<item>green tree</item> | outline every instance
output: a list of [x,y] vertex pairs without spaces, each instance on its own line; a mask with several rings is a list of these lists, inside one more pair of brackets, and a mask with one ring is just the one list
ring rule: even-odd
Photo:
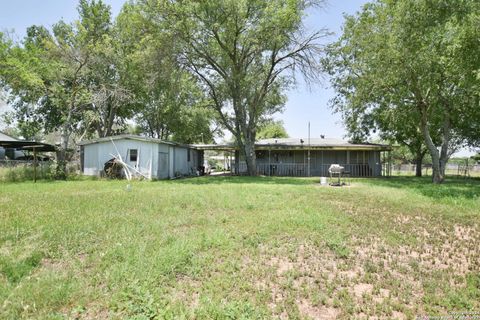
[[[49,75],[49,68],[46,68],[38,57],[42,47],[39,45],[32,45],[31,41],[26,42],[25,48],[20,47],[7,38],[4,34],[0,33],[0,84],[6,95],[5,98],[7,102],[13,106],[14,110],[2,115],[7,125],[11,126],[15,124],[18,127],[20,135],[27,139],[33,139],[39,135],[43,126],[42,122],[44,120],[34,112],[38,100],[44,92],[43,80],[38,73],[39,71]],[[33,40],[34,36],[38,39],[50,36],[46,29],[39,27],[32,27],[27,30],[27,39]]]
[[171,32],[167,29],[158,29],[152,21],[142,15],[141,7],[126,3],[117,19],[117,26],[120,31],[119,37],[122,45],[130,48],[126,60],[130,66],[130,79],[129,88],[134,94],[137,106],[134,120],[145,135],[165,140],[172,139],[179,142],[190,143],[205,141],[212,141],[215,133],[213,127],[214,118],[213,113],[208,107],[210,101],[203,91],[198,82],[192,75],[182,68],[178,62],[178,46]]
[[476,160],[474,161],[480,162],[480,152],[476,154],[472,156],[471,155],[471,159]]
[[256,175],[256,164],[254,144],[259,123],[282,109],[286,98],[281,91],[293,82],[285,76],[297,71],[301,72],[306,79],[315,79],[319,76],[317,58],[321,48],[317,41],[327,33],[323,30],[308,35],[302,25],[302,20],[306,9],[321,2],[298,0],[291,1],[279,0],[272,1],[254,0],[246,0],[170,1],[159,0],[155,1],[140,1],[143,5],[146,16],[156,23],[158,30],[170,29],[180,47],[180,62],[200,80],[212,101],[212,107],[222,125],[233,134],[241,152],[246,159],[248,175]]
[[7,57],[4,61],[6,68],[1,74],[3,84],[9,92],[20,124],[28,121],[34,124],[41,125],[45,133],[60,131],[60,145],[57,157],[57,178],[66,178],[66,163],[72,135],[82,127],[82,122],[85,110],[91,105],[92,97],[89,87],[88,67],[104,37],[110,31],[110,8],[101,1],[91,0],[80,0],[78,7],[80,19],[71,24],[61,21],[55,24],[51,33],[43,26],[33,26],[27,29],[27,36],[22,44],[11,45]]
[[398,1],[382,0],[365,5],[357,15],[346,17],[343,34],[340,39],[329,47],[329,54],[326,61],[337,95],[332,101],[333,108],[342,114],[349,130],[354,136],[359,133],[368,134],[377,128],[387,136],[401,142],[411,141],[420,155],[423,143],[432,158],[433,182],[439,183],[444,180],[446,162],[454,149],[466,141],[472,144],[480,141],[478,131],[473,134],[469,128],[478,127],[479,81],[478,73],[480,60],[478,56],[480,31],[478,27],[480,2],[468,0],[452,3],[441,0],[414,0]]
[[270,120],[272,121],[267,121],[259,126],[259,129],[257,134],[257,138],[258,140],[262,139],[277,138],[288,138],[289,136],[284,126],[282,121],[276,121]]
[[92,49],[92,57],[87,66],[86,79],[88,84],[87,89],[90,94],[90,101],[86,108],[82,118],[82,125],[84,132],[82,136],[86,135],[102,137],[110,136],[123,131],[126,126],[126,119],[131,118],[138,107],[135,97],[135,92],[129,87],[131,74],[128,61],[124,58],[130,54],[128,47],[124,47],[118,40],[119,29],[114,24],[110,31],[102,37],[102,40]]

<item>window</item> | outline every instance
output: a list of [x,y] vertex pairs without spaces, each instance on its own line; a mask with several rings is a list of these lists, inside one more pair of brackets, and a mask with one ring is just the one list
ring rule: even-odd
[[137,156],[138,152],[137,149],[130,149],[129,152],[129,157],[131,162],[136,162],[137,160]]

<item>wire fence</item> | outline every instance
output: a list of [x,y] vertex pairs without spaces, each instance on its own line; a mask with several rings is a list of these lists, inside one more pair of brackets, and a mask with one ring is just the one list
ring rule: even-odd
[[[38,180],[51,180],[55,178],[56,170],[56,161],[38,161],[35,171],[33,160],[0,160],[0,182],[16,182],[34,180],[34,176]],[[73,161],[67,163],[67,174],[70,176],[79,174],[79,166],[77,162]]]
[[[467,165],[465,164],[447,164],[445,172],[447,176],[448,175],[467,177],[480,177],[480,164]],[[400,165],[391,165],[391,171],[392,175],[398,175],[402,176],[407,175],[416,175],[416,165],[412,164],[402,164]],[[422,165],[422,175],[428,176],[432,174],[432,165]]]

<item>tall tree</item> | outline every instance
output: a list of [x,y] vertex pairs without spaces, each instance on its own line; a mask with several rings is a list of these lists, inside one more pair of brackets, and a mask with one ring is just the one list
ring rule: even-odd
[[202,82],[212,101],[212,107],[216,112],[223,126],[232,133],[246,161],[248,174],[256,175],[256,163],[254,145],[259,122],[282,109],[285,98],[281,91],[293,82],[287,76],[296,71],[301,72],[306,79],[315,79],[319,76],[317,58],[320,51],[319,39],[327,33],[323,30],[308,34],[301,23],[306,9],[320,3],[319,1],[296,0],[292,1],[280,0],[269,1],[257,0],[244,0],[172,1],[159,0],[155,1],[140,1],[143,5],[145,14],[157,23],[159,29],[170,29],[181,47],[181,62]]
[[13,106],[13,110],[4,114],[4,121],[9,125],[16,123],[19,130],[20,135],[27,139],[34,139],[41,132],[43,125],[42,121],[43,119],[34,112],[38,100],[44,92],[44,88],[43,81],[39,74],[41,72],[45,75],[50,75],[50,70],[38,57],[44,48],[40,43],[46,38],[50,37],[49,33],[45,28],[32,26],[27,31],[25,47],[18,46],[9,39],[4,34],[0,33],[0,84],[3,90],[6,94],[5,98],[8,103]]
[[100,137],[110,136],[122,131],[125,127],[127,119],[132,117],[137,106],[135,96],[135,92],[129,86],[130,77],[131,73],[125,60],[125,56],[129,54],[129,47],[123,47],[121,43],[117,40],[119,30],[114,25],[109,33],[104,35],[102,39],[92,51],[92,57],[87,65],[86,79],[87,81],[87,89],[90,94],[90,101],[86,108],[82,120],[84,130],[84,134],[93,135]]
[[78,7],[80,19],[71,24],[61,21],[55,24],[51,33],[43,26],[33,26],[28,29],[24,43],[13,46],[9,52],[7,62],[7,70],[2,73],[3,82],[9,91],[19,119],[25,119],[34,118],[34,123],[40,123],[46,133],[59,130],[61,139],[59,151],[57,155],[57,177],[66,178],[66,162],[72,134],[82,125],[84,112],[91,103],[92,97],[89,89],[88,66],[96,49],[110,29],[110,8],[101,1],[91,0],[80,0]]
[[332,102],[335,109],[341,113],[353,131],[380,129],[400,141],[405,138],[414,141],[420,151],[418,136],[420,135],[432,159],[433,181],[438,184],[444,180],[446,163],[453,148],[466,139],[472,143],[480,141],[480,135],[469,133],[468,127],[478,126],[479,82],[478,72],[480,65],[478,56],[480,31],[478,27],[480,5],[478,1],[468,0],[452,3],[441,0],[410,0],[402,1],[380,0],[368,4],[355,16],[347,16],[342,37],[330,47],[327,62],[334,86],[338,95]]
[[181,67],[178,61],[178,45],[170,30],[165,28],[160,29],[149,19],[142,14],[141,7],[126,3],[117,19],[120,43],[125,47],[129,47],[129,53],[125,59],[130,66],[130,81],[128,86],[134,94],[137,105],[134,120],[145,135],[165,140],[172,139],[179,142],[190,143],[205,141],[212,141],[215,130],[213,123],[214,117],[211,110],[207,107],[209,100],[196,79],[191,74]]

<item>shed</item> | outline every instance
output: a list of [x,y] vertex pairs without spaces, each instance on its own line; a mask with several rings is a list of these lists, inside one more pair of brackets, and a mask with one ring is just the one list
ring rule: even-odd
[[93,176],[101,176],[104,172],[105,164],[115,156],[120,155],[123,161],[148,178],[163,179],[172,178],[184,175],[195,175],[197,171],[203,164],[203,152],[195,149],[188,145],[157,139],[133,135],[120,135],[79,142],[80,150],[80,161],[83,174]]

